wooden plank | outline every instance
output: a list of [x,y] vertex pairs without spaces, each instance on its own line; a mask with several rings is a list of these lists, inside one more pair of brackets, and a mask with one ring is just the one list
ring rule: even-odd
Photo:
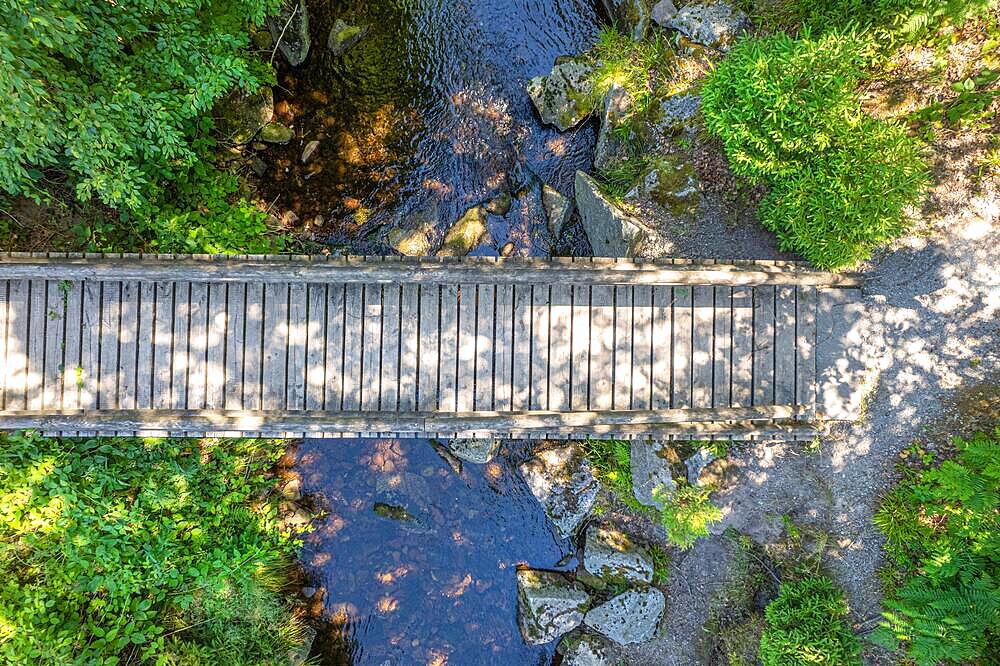
[[753,405],[773,405],[775,396],[774,387],[775,351],[774,347],[775,325],[775,287],[766,286],[754,288],[754,376]]
[[647,286],[635,286],[633,294],[633,323],[631,356],[633,365],[631,375],[632,388],[630,409],[651,409],[652,376],[653,324],[652,294],[654,288]]
[[[62,409],[63,378],[66,319],[66,301],[57,281],[51,280],[45,283],[45,315],[46,319],[43,391],[41,409]],[[0,309],[0,317],[5,316]]]
[[692,378],[691,407],[706,408],[713,406],[713,393],[714,389],[713,366],[715,322],[714,287],[708,286],[693,286],[693,328],[691,357],[692,367]]
[[[156,285],[150,282],[141,282],[139,286],[139,304],[137,320],[136,381],[135,391],[136,409],[151,409],[153,405],[153,381],[155,368],[154,363]],[[221,404],[217,407],[224,407],[227,405]]]
[[306,386],[305,409],[310,410],[324,409],[324,393],[326,382],[327,319],[328,285],[310,284],[307,288],[308,312],[306,328],[306,347],[305,380]]
[[139,282],[126,282],[121,285],[121,294],[119,336],[118,376],[117,380],[118,388],[117,394],[118,408],[123,409],[136,409],[136,371],[138,347],[139,303]]
[[548,285],[537,285],[532,288],[532,330],[530,376],[529,380],[530,392],[529,409],[548,409],[549,337],[550,322],[549,303],[550,297]]
[[279,284],[265,284],[264,289],[263,330],[264,335],[262,400],[264,410],[286,409],[287,393],[287,372],[289,331],[288,326],[288,310],[289,286],[286,282]]
[[345,385],[344,375],[346,342],[345,331],[347,318],[346,291],[345,285],[332,284],[327,286],[326,324],[327,328],[326,337],[324,410],[337,411],[343,409]]
[[667,409],[671,407],[673,379],[673,309],[672,305],[673,295],[670,287],[657,286],[652,289],[652,371],[651,409]]
[[175,298],[176,285],[171,282],[155,284],[155,312],[153,350],[152,405],[153,409],[168,409],[173,407],[172,393],[173,365],[175,357],[174,348],[174,338],[176,309]]
[[611,410],[614,392],[613,377],[613,355],[615,347],[615,338],[613,286],[599,285],[591,288],[590,327],[590,389],[589,410]]
[[229,302],[227,291],[236,286],[223,283],[211,283],[208,291],[206,372],[207,370],[205,401],[208,409],[223,409],[226,403],[226,374],[227,370],[226,345],[228,336],[229,318],[228,306]]
[[732,355],[732,287],[714,287],[714,310],[713,385],[713,407],[729,407],[731,403]]
[[122,285],[119,281],[101,284],[100,347],[99,351],[97,409],[117,409],[118,399],[119,335],[121,296]]
[[796,337],[796,289],[792,287],[776,287],[775,312],[775,357],[773,382],[775,404],[795,404],[796,390],[796,366],[797,360]]
[[474,410],[477,355],[477,324],[478,318],[477,289],[475,284],[462,284],[459,291],[458,318],[458,336],[457,340],[458,356],[456,388],[456,410],[462,412]]
[[417,409],[418,351],[420,343],[418,327],[420,315],[419,285],[411,284],[403,284],[401,288],[400,321],[399,391],[399,398],[398,409],[402,411],[412,411]]
[[383,309],[381,373],[381,383],[379,409],[383,411],[391,411],[398,410],[400,377],[399,372],[402,348],[400,335],[401,291],[401,286],[397,284],[383,285]]
[[[7,348],[9,323],[14,316],[9,307],[9,299],[10,281],[5,280],[0,282],[0,408],[4,405],[6,398],[7,386],[8,350]],[[14,352],[12,348],[11,356]]]
[[495,380],[494,389],[495,401],[492,409],[499,411],[504,411],[512,409],[512,398],[513,349],[515,330],[514,307],[514,286],[509,284],[501,284],[496,286],[496,334],[494,342],[495,354]]
[[225,352],[225,405],[227,409],[243,409],[243,401],[246,379],[253,381],[252,375],[248,378],[244,377],[245,359],[247,351],[247,284],[230,284],[227,291],[227,313],[228,319],[226,329]]
[[[187,409],[204,409],[206,405],[207,370],[208,326],[208,284],[203,282],[193,282],[190,286],[190,296],[187,389]],[[280,409],[283,405],[277,404],[273,406]]]
[[812,270],[802,263],[765,262],[713,263],[690,261],[680,265],[669,260],[590,259],[576,262],[559,262],[521,257],[493,258],[472,257],[443,262],[434,258],[384,262],[374,257],[358,258],[318,257],[242,259],[207,256],[199,259],[165,256],[120,259],[112,257],[62,258],[29,257],[8,255],[0,259],[0,279],[46,279],[56,275],[69,280],[130,281],[187,281],[285,284],[290,282],[368,284],[411,283],[416,284],[507,283],[523,285],[547,285],[558,284],[591,285],[641,284],[654,285],[789,285],[857,287],[862,285],[859,275],[829,273]]
[[748,287],[733,287],[732,299],[733,339],[731,389],[731,407],[746,407],[753,404],[753,378],[754,356],[753,329],[753,289]]
[[342,410],[356,410],[361,408],[361,381],[363,345],[364,313],[365,309],[362,285],[348,284],[345,289],[344,355],[343,374],[343,389]]
[[41,409],[43,402],[45,363],[45,341],[49,321],[47,315],[46,301],[47,297],[46,280],[32,280],[28,286],[29,291],[28,328],[26,347],[27,365],[25,383],[26,409]]
[[306,285],[302,283],[295,283],[289,285],[288,338],[288,351],[286,387],[286,409],[305,409],[306,393],[307,331],[308,324],[307,311],[307,292]]
[[440,320],[440,287],[433,285],[418,285],[420,303],[418,365],[418,409],[425,411],[431,411],[437,408],[439,402]]
[[673,374],[671,408],[690,408],[692,404],[693,374],[692,344],[693,328],[693,299],[692,288],[687,286],[673,287],[673,354],[672,358]]
[[548,408],[554,410],[570,410],[572,348],[572,338],[571,334],[573,314],[572,299],[572,287],[568,285],[552,285],[550,302],[549,351]]
[[361,410],[366,411],[375,411],[379,409],[378,404],[380,393],[382,338],[382,285],[363,285],[364,308],[362,338],[362,354],[360,396]]
[[81,388],[83,376],[81,364],[81,347],[83,338],[81,331],[83,324],[83,285],[79,282],[60,281],[59,289],[63,296],[65,304],[66,322],[65,328],[66,332],[64,353],[63,392],[62,402],[63,408],[79,408]]
[[571,333],[572,337],[571,346],[572,353],[571,370],[571,387],[570,406],[572,410],[588,410],[590,375],[590,305],[591,292],[589,286],[577,286],[572,286],[573,294],[572,317]]
[[796,301],[797,324],[796,341],[797,353],[796,376],[796,391],[795,404],[807,407],[807,415],[812,418],[816,412],[816,383],[817,379],[816,356],[817,332],[817,290],[812,287],[797,288]]
[[513,291],[513,314],[514,318],[513,335],[511,409],[516,410],[528,409],[531,396],[532,306],[532,295],[530,286],[516,285]]
[[189,354],[189,333],[191,284],[186,282],[179,282],[174,284],[174,305],[172,366],[171,389],[171,408],[176,409],[187,409],[187,405]]
[[440,321],[439,397],[438,409],[442,411],[457,411],[457,398],[456,391],[458,363],[458,338],[459,314],[458,285],[442,285],[441,290]]
[[619,286],[614,289],[615,308],[614,313],[615,343],[613,355],[614,359],[613,365],[614,375],[613,379],[614,387],[611,409],[631,409],[633,381],[632,373],[633,363],[632,351],[635,340],[633,334],[633,286]]
[[473,405],[473,410],[494,410],[494,341],[496,336],[495,323],[495,285],[477,285],[477,314],[475,364],[475,401]]
[[270,333],[265,333],[264,324],[265,296],[264,285],[257,283],[247,283],[246,292],[244,364],[243,402],[246,409],[261,409],[263,405],[263,372],[266,343]]

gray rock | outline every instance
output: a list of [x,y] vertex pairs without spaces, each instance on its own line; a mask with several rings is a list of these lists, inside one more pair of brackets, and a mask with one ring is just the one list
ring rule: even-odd
[[291,66],[298,66],[306,59],[311,43],[309,28],[309,16],[305,0],[284,0],[282,6],[277,15],[267,18],[267,24],[273,38],[278,44],[279,48]]
[[613,646],[608,643],[604,638],[590,633],[575,633],[563,637],[557,649],[559,653],[563,655],[562,666],[613,666],[616,662]]
[[327,45],[328,50],[335,56],[341,56],[345,54],[366,36],[369,27],[355,26],[351,25],[338,18],[335,22],[328,36]]
[[698,450],[695,454],[689,457],[685,462],[687,469],[687,478],[689,483],[693,485],[699,485],[699,479],[703,471],[707,468],[709,464],[716,460],[716,456],[707,449],[703,448]]
[[694,122],[701,108],[701,96],[689,93],[682,93],[666,97],[655,107],[652,116],[652,125],[661,134],[668,135],[683,131],[692,134],[697,130]]
[[302,164],[306,164],[310,162],[314,156],[319,147],[320,143],[318,140],[311,140],[305,146],[301,155],[301,160]]
[[702,203],[701,185],[693,166],[682,154],[667,154],[655,158],[636,184],[625,196],[625,202],[638,203],[646,201],[653,201],[664,209],[675,219],[690,218],[698,212]]
[[387,232],[386,241],[390,247],[405,256],[430,256],[432,247],[432,239],[435,226],[424,224],[417,228],[410,229],[395,227]]
[[608,167],[614,162],[627,157],[627,148],[626,144],[615,130],[621,122],[629,113],[633,100],[627,91],[618,84],[614,84],[605,96],[598,138],[595,150],[594,168],[600,171]]
[[282,144],[288,143],[294,136],[293,130],[279,123],[273,122],[269,122],[260,130],[259,139],[265,143]]
[[575,186],[576,204],[585,231],[591,244],[594,256],[611,257],[630,257],[635,255],[635,251],[648,232],[637,219],[628,214],[603,194],[597,181],[581,171],[577,171]]
[[235,89],[217,103],[212,111],[216,130],[223,141],[238,144],[248,143],[268,123],[272,120],[274,106],[272,89],[266,85],[254,93],[249,93],[239,88]]
[[529,644],[538,645],[548,643],[579,626],[589,605],[589,595],[558,573],[523,569],[517,571],[518,597],[518,623],[524,640]]
[[455,439],[448,442],[448,447],[454,455],[463,460],[477,464],[486,464],[494,457],[501,444],[501,440],[497,439]]
[[394,474],[380,474],[376,481],[376,494],[373,511],[381,517],[397,521],[404,530],[420,534],[432,534],[436,531],[433,525],[432,515],[430,510],[433,504],[429,487],[426,480],[420,475],[410,472],[402,472]]
[[642,590],[630,590],[613,598],[604,604],[587,612],[583,623],[617,643],[623,645],[646,642],[654,638],[665,607],[665,597],[657,588],[649,588]]
[[580,59],[571,59],[554,66],[548,76],[535,77],[528,82],[526,89],[544,123],[554,125],[561,131],[565,131],[579,124],[593,112],[595,105],[592,94],[593,84],[591,77],[594,70],[593,64]]
[[481,206],[476,206],[465,213],[446,233],[441,248],[437,251],[437,256],[464,256],[479,245],[488,236],[487,217],[486,209]]
[[553,237],[557,237],[561,234],[564,227],[569,221],[574,209],[573,201],[564,196],[557,190],[545,183],[542,189],[542,201],[548,223],[549,230]]
[[676,491],[677,485],[673,478],[670,461],[659,455],[660,447],[655,443],[642,441],[637,439],[632,441],[630,451],[630,463],[633,486],[633,492],[637,501],[646,506],[651,506],[660,509],[664,508],[663,499]]
[[592,525],[587,529],[584,550],[583,565],[587,571],[598,576],[631,582],[651,583],[653,576],[653,566],[645,550],[634,542],[624,533],[611,527]]
[[651,9],[652,0],[603,0],[604,7],[612,21],[623,33],[631,35],[635,41],[641,41],[646,35],[650,27]]
[[599,490],[599,485],[590,462],[583,455],[578,446],[568,444],[563,446],[538,451],[531,459],[521,465],[519,469],[529,488],[559,531],[565,537],[571,536],[593,507]]
[[671,20],[667,21],[667,26],[677,30],[695,42],[714,48],[725,49],[737,35],[746,29],[749,24],[747,15],[723,1],[697,1],[681,8]]
[[652,20],[659,25],[665,27],[669,27],[669,22],[677,13],[677,9],[672,0],[660,0],[652,9]]

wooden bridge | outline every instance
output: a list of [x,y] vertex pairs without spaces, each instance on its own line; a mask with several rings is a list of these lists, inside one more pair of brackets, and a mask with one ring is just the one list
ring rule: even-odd
[[289,437],[396,436],[569,438],[592,436],[691,437],[812,436],[817,418],[817,300],[822,291],[857,285],[853,277],[812,271],[793,263],[602,260],[598,259],[428,259],[304,256],[228,256],[22,254],[0,254],[0,430],[35,429],[62,435],[284,436]]

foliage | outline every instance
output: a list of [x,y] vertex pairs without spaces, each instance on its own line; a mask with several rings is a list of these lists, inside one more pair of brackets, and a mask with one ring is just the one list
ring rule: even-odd
[[617,498],[634,511],[641,513],[649,512],[649,508],[639,503],[634,497],[630,459],[630,442],[618,440],[587,440],[583,446],[584,454],[594,467],[595,475]]
[[632,99],[631,113],[642,114],[653,101],[657,75],[668,70],[672,62],[672,53],[667,42],[658,35],[651,39],[637,42],[612,26],[601,30],[598,41],[591,53],[596,58],[598,65],[593,77],[593,93],[600,101],[615,84],[620,85]]
[[271,483],[264,473],[283,451],[278,442],[259,440],[49,439],[30,433],[0,436],[0,658],[7,663],[116,664],[130,662],[248,664],[279,663],[300,638],[301,629],[276,590],[296,542],[278,530],[274,500],[261,501]]
[[660,514],[660,520],[667,533],[667,538],[669,542],[683,549],[692,547],[697,539],[708,535],[708,527],[722,519],[722,511],[709,501],[710,490],[681,482],[673,493],[654,492],[654,496],[665,504]]
[[798,39],[782,34],[740,41],[708,79],[703,90],[703,109],[708,130],[720,139],[735,174],[770,185],[770,192],[759,210],[762,224],[778,234],[782,249],[797,251],[819,267],[834,269],[852,265],[867,258],[875,248],[901,235],[909,225],[908,209],[920,200],[928,179],[919,144],[898,125],[872,119],[862,112],[856,89],[862,73],[863,57],[855,34],[829,34],[814,38],[806,30]]
[[646,157],[638,155],[632,155],[627,158],[613,161],[596,174],[596,178],[600,183],[605,194],[616,201],[621,201],[650,165],[650,160]]
[[885,602],[884,621],[873,639],[889,647],[904,647],[908,657],[921,666],[943,663],[957,663],[1000,654],[1000,427],[992,437],[982,434],[968,440],[956,439],[957,458],[909,475],[883,501],[874,521],[886,536],[886,551],[892,565],[892,590]]
[[652,581],[654,585],[661,586],[666,585],[669,579],[669,567],[671,559],[667,551],[656,544],[651,544],[647,546],[648,554],[653,566],[653,577]]
[[820,575],[781,584],[778,597],[765,608],[765,629],[761,639],[759,656],[764,666],[797,666],[820,665],[839,666],[860,665],[860,646],[845,619],[849,610],[842,594],[827,577]]

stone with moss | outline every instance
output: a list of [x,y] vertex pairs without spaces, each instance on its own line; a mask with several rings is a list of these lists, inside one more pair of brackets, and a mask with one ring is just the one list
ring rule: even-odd
[[529,488],[559,532],[565,537],[570,537],[594,506],[600,487],[592,465],[577,445],[569,444],[543,449],[518,468]]
[[594,256],[607,257],[632,257],[649,232],[645,225],[627,212],[603,192],[596,180],[581,171],[577,171],[575,186],[576,204],[581,221],[590,243]]
[[636,583],[651,583],[653,578],[653,565],[646,550],[623,532],[611,526],[590,525],[586,531],[583,561],[583,566],[592,574],[616,581]]
[[676,219],[692,218],[700,209],[702,201],[701,185],[693,166],[682,154],[674,153],[660,156],[653,159],[634,187],[626,195],[624,201],[638,203],[648,200],[656,203]]
[[645,38],[649,31],[651,23],[653,0],[602,0],[604,8],[611,20],[620,31],[631,36],[633,40],[640,41]]
[[449,441],[448,447],[455,456],[463,460],[476,464],[485,464],[491,461],[501,446],[501,440],[497,439],[482,439],[460,438]]
[[587,632],[576,631],[564,636],[557,647],[557,652],[562,655],[562,666],[612,666],[617,663],[615,646],[599,635]]
[[517,571],[518,607],[518,624],[525,642],[532,645],[539,645],[552,642],[580,625],[590,604],[590,597],[582,588],[570,582],[560,573],[522,569]]
[[280,50],[290,65],[296,67],[304,62],[308,54],[311,44],[309,21],[309,15],[305,0],[285,0],[277,14],[267,18],[267,24],[273,38],[278,44]]
[[253,93],[249,93],[239,88],[235,89],[217,103],[213,109],[213,117],[216,133],[222,141],[235,144],[244,144],[250,142],[264,126],[272,120],[274,108],[273,93],[271,87],[265,86]]
[[433,225],[423,225],[415,229],[395,228],[389,230],[386,237],[388,245],[404,256],[414,256],[423,257],[431,254],[434,229]]
[[468,210],[446,233],[441,248],[437,251],[437,256],[465,256],[482,243],[489,235],[487,224],[487,213],[484,207],[477,206]]
[[368,31],[368,27],[351,25],[338,18],[335,22],[329,34],[327,42],[327,47],[333,56],[343,56],[366,36]]
[[725,50],[739,34],[746,30],[749,25],[749,19],[745,13],[724,1],[714,0],[710,1],[697,1],[684,6],[671,18],[667,21],[667,26],[678,31],[698,43],[713,48]]
[[553,237],[558,237],[565,226],[570,220],[574,209],[573,201],[562,195],[558,190],[545,183],[542,188],[542,202],[546,215],[548,228]]
[[597,171],[602,171],[612,164],[628,157],[628,144],[622,137],[620,127],[630,112],[633,104],[633,99],[626,89],[619,84],[615,83],[610,88],[604,98],[599,133],[595,150],[594,167]]
[[513,204],[513,199],[510,193],[504,192],[487,202],[484,206],[488,213],[501,217],[506,215],[510,211]]
[[286,126],[276,122],[269,122],[262,127],[259,134],[260,140],[266,143],[279,144],[287,144],[294,136],[294,130]]
[[593,94],[593,81],[592,76],[595,70],[595,64],[587,57],[581,57],[564,60],[555,65],[549,75],[536,77],[529,81],[526,88],[528,94],[535,106],[543,123],[556,126],[560,131],[566,131],[574,127],[590,116],[597,104]]
[[629,590],[613,598],[607,602],[587,612],[584,618],[585,625],[595,630],[620,645],[638,644],[651,640],[655,637],[665,606],[665,598],[662,592],[656,588],[651,587],[643,589]]

